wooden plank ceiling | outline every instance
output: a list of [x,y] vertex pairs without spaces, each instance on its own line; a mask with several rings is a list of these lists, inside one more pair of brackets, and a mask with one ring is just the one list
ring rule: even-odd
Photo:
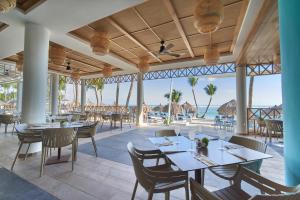
[[17,0],[17,4],[16,6],[19,10],[25,14],[26,14],[35,8],[40,5],[47,0]]
[[[210,44],[209,35],[200,34],[193,26],[194,19],[193,12],[197,2],[196,0],[151,0],[132,8],[127,9],[108,17],[89,24],[70,32],[72,35],[81,40],[89,43],[92,36],[95,31],[106,31],[109,33],[111,42],[110,49],[111,52],[118,55],[131,62],[137,64],[140,58],[148,53],[151,55],[150,63],[157,63],[167,61],[179,61],[176,59],[184,59],[196,57],[202,58],[204,53],[204,49]],[[218,47],[220,54],[231,54],[235,40],[239,30],[241,22],[239,23],[241,16],[243,17],[246,9],[242,9],[245,0],[223,0],[224,8],[224,20],[219,29],[212,34],[212,42],[214,46]],[[178,58],[167,55],[156,56],[154,52],[159,50],[161,40],[165,40],[167,45],[169,43],[175,44],[171,51],[177,53],[185,53]]]
[[[62,74],[66,74],[68,75],[76,71],[77,73],[78,71],[80,76],[85,76],[93,74],[102,74],[102,70],[107,64],[103,62],[70,49],[65,47],[62,48],[64,48],[66,52],[66,57],[65,62],[63,65],[59,65],[51,63],[49,63],[49,70],[51,70]],[[3,60],[14,62],[18,62],[18,57],[17,55],[13,55]],[[61,45],[51,42],[50,45],[50,51],[52,47],[62,47]],[[112,66],[113,72],[119,71],[122,70],[114,66]],[[68,61],[69,63],[70,61],[71,70],[66,69]],[[23,55],[23,52],[20,52],[19,55]]]

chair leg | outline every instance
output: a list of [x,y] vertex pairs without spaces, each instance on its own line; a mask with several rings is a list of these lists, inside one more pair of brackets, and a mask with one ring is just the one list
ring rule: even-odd
[[159,158],[157,158],[156,162],[156,166],[158,166],[159,162]]
[[44,164],[45,158],[44,160],[45,155],[44,157],[45,151],[45,147],[42,147],[41,161],[40,172],[40,177],[42,177],[44,169]]
[[132,200],[136,199],[135,198],[135,195],[137,190],[138,184],[138,180],[136,180],[134,187],[133,193],[131,199]]
[[8,124],[5,124],[5,133],[7,133],[7,130]]
[[74,170],[74,166],[75,154],[75,141],[73,141],[72,146],[72,172]]
[[170,191],[169,191],[165,193],[165,200],[170,200]]
[[20,144],[17,152],[15,158],[11,167],[11,170],[12,172],[16,161],[18,157],[23,144],[23,142],[20,143]]
[[94,137],[91,137],[91,138],[93,145],[96,157],[98,157],[97,151],[97,147],[95,142]]
[[188,181],[187,179],[185,186],[185,192],[186,200],[189,200],[189,186]]
[[148,195],[148,200],[152,200],[153,196],[153,190],[149,190]]
[[12,136],[14,134],[15,126],[15,122],[13,123]]
[[29,149],[31,144],[29,143],[24,157],[24,160],[26,160]]

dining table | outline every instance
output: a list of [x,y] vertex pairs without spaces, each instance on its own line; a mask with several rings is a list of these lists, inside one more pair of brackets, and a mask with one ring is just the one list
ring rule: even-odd
[[[31,124],[30,123],[26,129],[27,130],[36,132],[40,132],[42,135],[43,130],[47,129],[58,128],[73,128],[77,133],[78,128],[88,126],[92,124],[90,122],[82,121],[78,121],[76,122],[67,122],[64,124],[62,124],[58,122],[51,123],[45,123]],[[68,162],[71,156],[71,154],[63,155],[62,157],[61,152],[61,148],[58,148],[57,155],[58,156],[52,156],[46,160],[45,165],[57,164],[60,163],[64,162]],[[76,150],[75,152],[75,158],[76,156]]]
[[221,140],[217,137],[212,137],[202,133],[196,134],[195,138],[200,140],[205,137],[209,139],[209,143],[207,147],[203,148],[197,148],[194,140],[190,140],[190,139],[184,136],[158,137],[149,137],[150,142],[154,144],[161,152],[165,154],[170,161],[182,171],[195,171],[195,180],[203,186],[204,178],[204,173],[206,169],[217,166],[224,166],[233,164],[237,164],[264,159],[270,158],[273,156],[263,153],[247,148],[243,146],[231,143],[224,140]]

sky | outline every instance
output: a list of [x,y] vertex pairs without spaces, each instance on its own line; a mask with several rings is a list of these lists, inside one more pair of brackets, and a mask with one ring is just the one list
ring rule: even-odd
[[[195,89],[197,101],[198,105],[208,105],[209,97],[205,92],[203,88],[208,84],[211,83],[217,86],[217,90],[212,100],[212,105],[221,105],[233,99],[236,99],[236,86],[235,77],[211,78],[200,77],[199,81]],[[253,101],[253,106],[268,106],[279,105],[282,103],[281,88],[281,75],[267,75],[265,76],[258,76],[254,78]],[[164,94],[169,93],[171,79],[164,79],[160,80],[150,80],[144,81],[144,100],[146,104],[151,105],[167,104],[167,100],[164,96]],[[188,83],[187,78],[175,78],[173,81],[173,88],[182,92],[183,96],[180,103],[188,102],[194,105],[194,101],[190,85]],[[112,104],[115,102],[116,90],[116,84],[106,84],[103,93],[103,103],[108,104]],[[120,93],[119,104],[125,105],[130,83],[120,83]],[[87,103],[91,103],[96,102],[94,91],[89,89],[87,92]],[[130,102],[130,105],[136,105],[136,84],[135,82],[133,91]],[[73,88],[71,84],[67,88],[67,99],[72,100],[73,98]],[[249,81],[250,77],[247,77],[247,95],[248,93]]]

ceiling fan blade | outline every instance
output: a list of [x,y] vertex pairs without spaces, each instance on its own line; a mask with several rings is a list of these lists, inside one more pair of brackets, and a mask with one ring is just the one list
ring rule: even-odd
[[170,49],[174,47],[174,44],[170,43],[168,43],[165,47],[164,51],[165,49],[165,51]]
[[180,54],[170,52],[166,52],[166,54],[177,58],[181,56]]

